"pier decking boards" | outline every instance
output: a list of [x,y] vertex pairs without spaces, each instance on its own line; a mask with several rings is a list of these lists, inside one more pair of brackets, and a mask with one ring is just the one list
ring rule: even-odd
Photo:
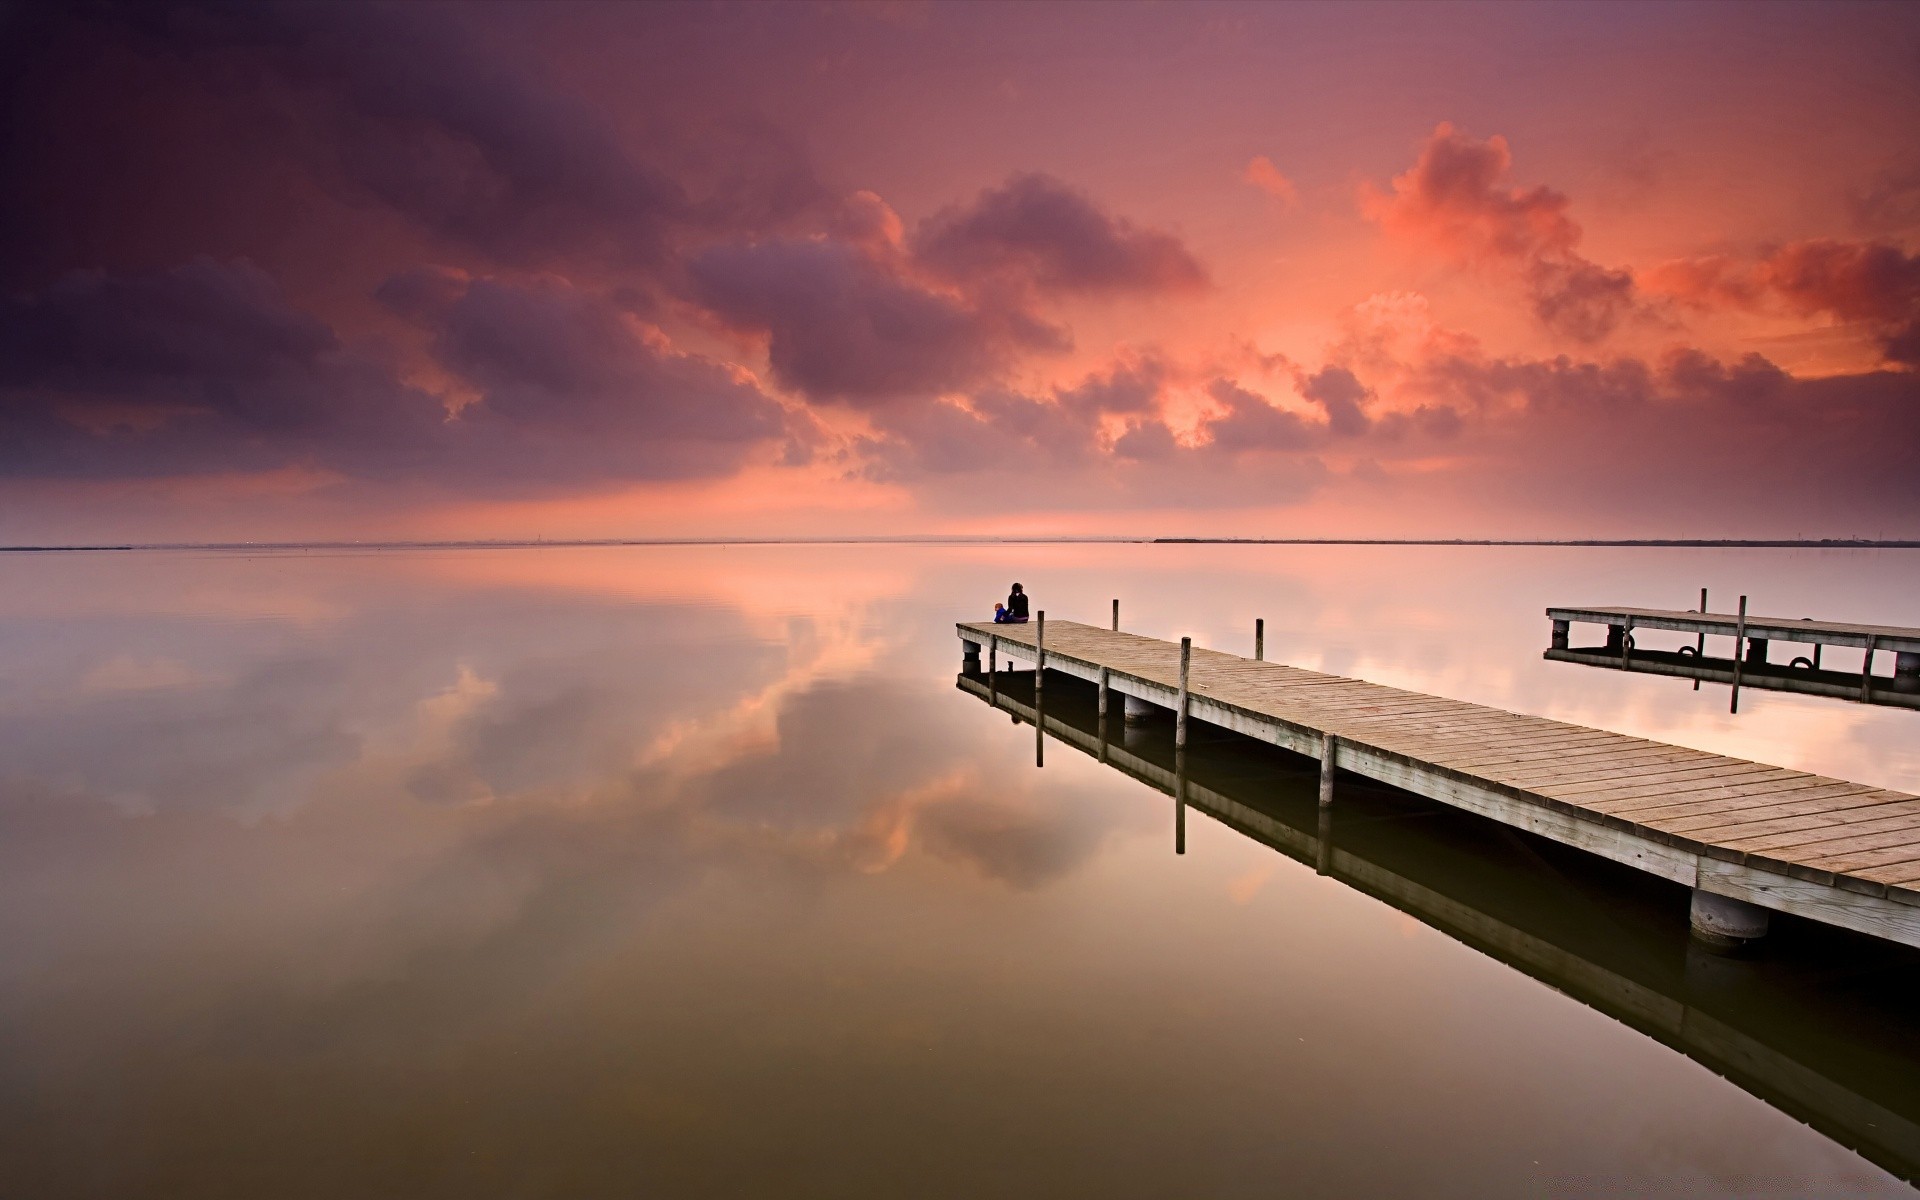
[[[1707,892],[1920,947],[1920,798],[1884,789],[1195,647],[1189,671],[1190,716],[1317,758],[1328,735],[1338,739],[1337,767],[1566,843]],[[1045,668],[1095,682],[1105,670],[1110,689],[1170,709],[1178,705],[1180,647],[1174,643],[1067,621],[1046,622]],[[957,624],[958,636],[1004,659],[1035,660],[1039,625]]]

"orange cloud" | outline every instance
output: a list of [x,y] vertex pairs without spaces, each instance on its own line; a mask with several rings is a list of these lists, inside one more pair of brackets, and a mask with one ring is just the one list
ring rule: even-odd
[[1298,204],[1298,192],[1294,183],[1278,169],[1268,157],[1262,155],[1253,157],[1242,174],[1245,181],[1290,207]]
[[1393,235],[1467,267],[1517,273],[1527,289],[1535,315],[1549,328],[1584,342],[1600,340],[1636,308],[1631,273],[1604,268],[1576,253],[1582,230],[1569,216],[1570,198],[1545,186],[1523,189],[1506,186],[1513,156],[1503,136],[1477,140],[1444,122],[1434,129],[1414,166],[1392,180],[1390,192],[1367,185],[1361,193],[1362,212]]
[[1858,323],[1872,330],[1887,361],[1910,366],[1920,365],[1920,257],[1887,242],[1846,242],[1829,239],[1813,239],[1790,243],[1754,261],[1743,262],[1728,256],[1711,256],[1673,261],[1654,268],[1641,276],[1643,286],[1698,307],[1756,310],[1773,304],[1801,316],[1829,316],[1839,321]]

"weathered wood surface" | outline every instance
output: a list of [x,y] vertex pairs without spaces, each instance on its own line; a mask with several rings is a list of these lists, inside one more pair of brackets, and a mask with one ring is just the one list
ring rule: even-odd
[[[1867,648],[1870,641],[1876,649],[1886,651],[1920,652],[1920,629],[1908,627],[1747,615],[1745,619],[1745,637],[1751,638]],[[1702,613],[1693,611],[1604,606],[1600,607],[1555,607],[1545,610],[1551,620],[1731,636],[1735,634],[1739,620],[1738,614]]]
[[[1340,742],[1340,767],[1632,865],[1679,882],[1920,947],[1920,799],[1893,791],[1195,647],[1190,656],[1188,687],[1191,716],[1316,758],[1329,735]],[[1172,709],[1180,698],[1180,647],[1175,643],[1059,620],[1048,622],[1047,668],[1092,681],[1105,669],[1111,688]],[[959,636],[983,643],[992,636],[1010,657],[1034,658],[1031,627],[961,623]]]

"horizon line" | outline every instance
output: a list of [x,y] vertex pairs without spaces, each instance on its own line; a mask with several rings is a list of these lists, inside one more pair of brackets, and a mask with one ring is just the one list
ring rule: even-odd
[[1238,545],[1637,548],[1835,548],[1920,549],[1920,539],[1849,538],[1529,538],[1152,537],[1121,535],[879,535],[823,537],[727,537],[560,539],[422,539],[202,542],[146,542],[0,545],[0,554],[182,551],[257,552],[266,551],[587,548],[666,546],[729,546],[905,544],[992,545],[1123,544]]

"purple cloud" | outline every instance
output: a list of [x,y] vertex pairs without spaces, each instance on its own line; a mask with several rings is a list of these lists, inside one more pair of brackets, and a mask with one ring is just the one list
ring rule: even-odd
[[847,243],[815,240],[716,246],[692,260],[687,271],[694,299],[734,327],[766,335],[770,367],[782,383],[816,400],[871,406],[970,387],[995,373],[1014,350],[1064,350],[1066,335],[1021,310],[984,305],[916,282],[898,267]]
[[922,224],[912,239],[917,260],[946,277],[961,281],[1008,275],[1043,291],[1070,293],[1175,292],[1196,290],[1207,286],[1207,274],[1177,238],[1159,231],[1139,228],[1127,220],[1105,212],[1088,197],[1047,176],[1024,173],[980,194],[970,205],[945,208]]

